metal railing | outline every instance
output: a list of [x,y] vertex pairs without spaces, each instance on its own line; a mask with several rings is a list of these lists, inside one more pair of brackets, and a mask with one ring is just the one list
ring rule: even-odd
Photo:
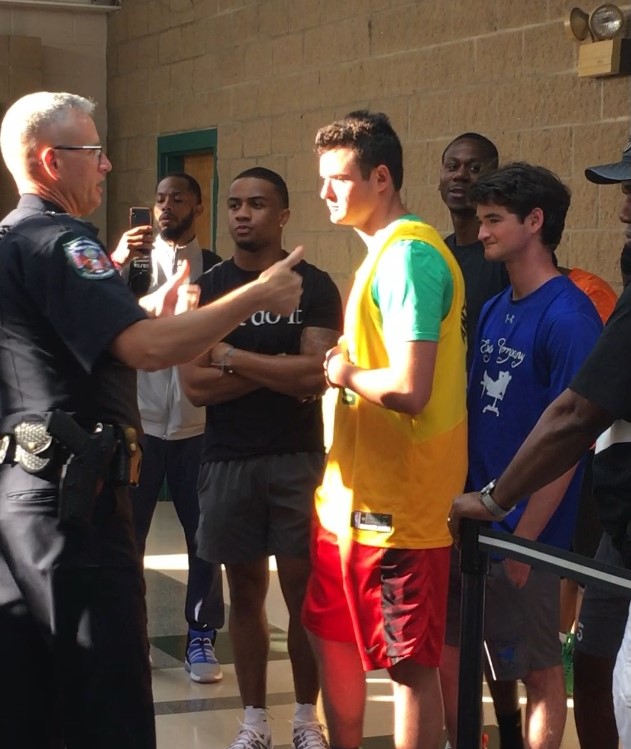
[[563,551],[554,547],[516,537],[510,534],[493,530],[486,524],[464,519],[461,525],[461,553],[460,564],[462,579],[460,648],[460,672],[458,690],[457,749],[475,749],[480,743],[482,709],[471,709],[471,705],[482,705],[482,695],[485,585],[489,567],[489,550],[499,552],[502,556],[512,558],[538,568],[544,568],[582,583],[596,583],[601,587],[614,591],[627,590],[631,597],[631,570],[603,563],[571,552]]

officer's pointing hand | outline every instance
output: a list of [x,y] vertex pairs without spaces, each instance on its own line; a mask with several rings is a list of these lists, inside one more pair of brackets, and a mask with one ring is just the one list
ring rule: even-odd
[[[162,317],[172,315],[176,313],[176,309],[180,295],[180,289],[187,286],[190,275],[190,265],[186,259],[178,268],[175,274],[164,284],[154,292],[139,299],[139,304],[151,315],[158,317]],[[180,300],[180,307],[177,311],[184,311],[181,307],[182,303]]]
[[258,280],[262,284],[264,295],[263,303],[266,309],[273,313],[288,316],[295,310],[299,303],[302,292],[302,277],[293,270],[294,266],[302,260],[304,253],[303,247],[299,246],[285,258],[279,261],[261,273]]

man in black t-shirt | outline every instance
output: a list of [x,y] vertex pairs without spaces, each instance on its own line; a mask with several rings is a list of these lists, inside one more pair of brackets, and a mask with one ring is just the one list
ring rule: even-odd
[[450,211],[454,232],[445,238],[445,242],[454,255],[461,269],[465,283],[467,319],[467,370],[469,371],[473,355],[473,347],[478,319],[484,303],[508,286],[509,278],[503,263],[485,260],[484,245],[478,239],[479,223],[474,206],[469,199],[469,189],[481,175],[497,169],[499,160],[497,148],[489,139],[477,133],[469,132],[457,136],[444,150],[442,158],[439,185],[440,195]]
[[[457,497],[450,513],[450,527],[455,539],[459,537],[461,516],[490,521],[570,468],[588,447],[597,439],[593,468],[594,493],[605,534],[595,558],[631,568],[631,365],[631,286],[627,285],[598,342],[567,390],[548,407],[531,433],[483,503],[478,492]],[[628,597],[601,591],[594,584],[587,586],[579,618],[574,662],[575,676],[575,716],[581,749],[615,749],[618,745],[618,734],[624,749],[631,748],[631,672],[631,624],[627,621]],[[619,162],[592,167],[586,170],[586,177],[597,184],[621,184],[624,200],[619,215],[621,222],[631,226],[631,137]],[[613,676],[613,703],[611,688],[615,651],[622,641]],[[496,512],[488,510],[489,500]],[[618,731],[613,720],[614,708]]]
[[[94,103],[69,93],[37,92],[21,98],[7,110],[0,132],[1,151],[21,195],[18,207],[1,222],[0,279],[0,660],[5,685],[0,721],[0,746],[27,749],[155,749],[155,733],[142,574],[134,542],[127,485],[133,477],[127,457],[138,452],[136,434],[140,429],[134,368],[158,369],[199,356],[248,315],[262,308],[284,315],[292,312],[301,293],[301,280],[290,267],[301,259],[301,251],[262,274],[258,280],[206,308],[149,320],[115,269],[93,226],[77,218],[90,213],[101,203],[102,184],[112,167],[100,144],[93,117]],[[184,272],[145,303],[153,314],[173,312]]]
[[[268,582],[268,556],[275,555],[281,589],[289,612],[288,644],[297,702],[294,720],[294,745],[297,749],[327,746],[315,709],[319,689],[316,665],[299,617],[310,568],[309,542],[314,490],[320,484],[324,458],[321,396],[325,389],[323,362],[326,351],[336,344],[342,325],[341,301],[337,289],[327,273],[304,261],[294,267],[303,279],[303,293],[298,306],[287,318],[261,310],[247,317],[212,350],[181,370],[183,387],[193,404],[207,406],[206,430],[199,481],[200,523],[197,539],[199,555],[208,561],[225,563],[230,592],[230,628],[237,678],[246,715],[233,749],[271,749],[271,736],[266,713],[266,670],[269,644],[265,605]],[[236,247],[232,258],[212,268],[199,279],[202,304],[256,279],[268,266],[285,256],[281,237],[289,216],[287,185],[278,174],[259,166],[242,172],[231,184],[227,203],[229,228]]]

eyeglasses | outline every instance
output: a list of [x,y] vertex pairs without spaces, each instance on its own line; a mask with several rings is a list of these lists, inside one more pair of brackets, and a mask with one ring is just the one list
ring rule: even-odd
[[103,147],[100,145],[85,145],[81,146],[63,145],[59,145],[57,146],[52,146],[53,150],[80,151],[86,151],[93,152],[96,154],[99,165],[103,156]]

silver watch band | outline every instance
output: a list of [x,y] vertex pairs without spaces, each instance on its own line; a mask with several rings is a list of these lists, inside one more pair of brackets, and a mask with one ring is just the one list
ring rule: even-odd
[[492,515],[498,519],[502,519],[511,512],[512,508],[505,509],[496,503],[491,496],[494,486],[490,488],[485,487],[479,494],[480,500],[485,507]]

